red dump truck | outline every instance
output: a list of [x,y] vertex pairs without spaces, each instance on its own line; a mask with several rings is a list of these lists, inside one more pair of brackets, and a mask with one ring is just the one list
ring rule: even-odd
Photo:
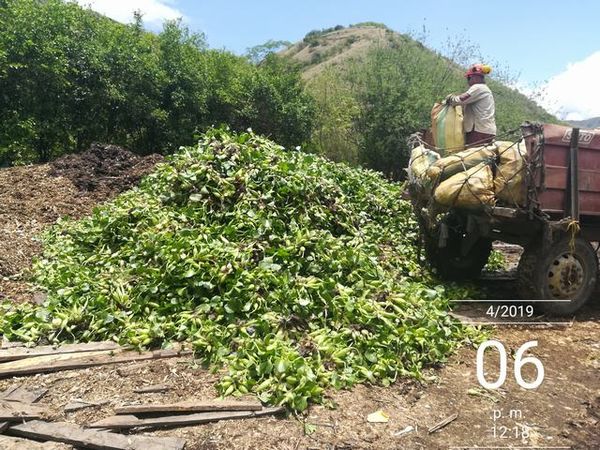
[[521,206],[499,204],[477,211],[451,207],[433,221],[426,208],[431,205],[415,192],[416,186],[409,186],[410,195],[420,226],[427,262],[436,269],[440,276],[451,279],[462,279],[478,276],[488,259],[494,240],[517,244],[524,248],[518,267],[517,283],[522,299],[536,299],[563,300],[559,302],[541,302],[542,309],[555,314],[572,314],[594,296],[598,274],[598,248],[592,245],[600,241],[600,130],[582,130],[558,125],[525,123],[520,129],[526,148],[524,181],[527,201]]

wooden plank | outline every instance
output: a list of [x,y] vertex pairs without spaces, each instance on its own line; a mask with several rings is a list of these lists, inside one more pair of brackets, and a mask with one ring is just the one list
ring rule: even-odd
[[4,349],[20,347],[25,347],[25,343],[23,342],[16,342],[18,341],[13,342],[6,340],[2,340],[2,342],[0,344],[0,349]]
[[150,404],[123,406],[115,408],[115,414],[131,414],[136,415],[150,413],[177,412],[177,413],[188,412],[235,411],[261,411],[263,408],[261,403],[257,401],[184,401],[171,404]]
[[171,389],[171,387],[167,385],[163,384],[159,384],[155,385],[152,385],[146,386],[139,388],[134,389],[133,392],[142,394],[147,393],[157,393],[164,392]]
[[163,358],[167,358],[188,355],[191,351],[160,350],[158,351],[139,353],[135,352],[128,352],[119,354],[115,356],[106,355],[92,356],[87,356],[65,361],[54,361],[44,363],[30,367],[8,369],[4,368],[4,364],[0,364],[0,377],[7,377],[29,375],[39,373],[46,373],[65,370],[79,369],[96,366],[115,364],[134,361],[139,361]]
[[74,448],[67,444],[51,442],[39,442],[15,437],[5,436],[0,436],[0,448],[3,450],[68,450]]
[[39,418],[48,413],[47,409],[43,407],[19,402],[0,400],[0,421],[19,421],[23,419],[30,419]]
[[517,215],[517,210],[513,208],[499,207],[494,207],[492,210],[492,215],[497,216],[511,218],[515,218]]
[[243,419],[283,413],[286,409],[279,406],[275,408],[264,408],[260,411],[238,411],[216,412],[207,412],[184,415],[179,415],[140,419],[132,415],[118,415],[109,417],[89,425],[90,428],[125,429],[139,427],[165,427],[201,424],[222,420]]
[[71,353],[61,354],[63,353],[40,356],[33,356],[28,358],[11,361],[0,364],[0,368],[3,370],[12,370],[23,369],[29,367],[33,367],[56,362],[75,360],[88,357],[97,356],[118,354],[122,351],[118,349],[113,349],[109,350],[101,350],[85,352]]
[[80,344],[69,344],[58,346],[17,347],[0,348],[0,363],[10,361],[18,360],[38,356],[43,356],[61,354],[76,353],[92,351],[109,350],[117,350],[122,348],[118,344],[112,341],[105,341],[101,342],[96,342]]
[[0,398],[3,399],[4,399],[12,393],[21,387],[21,384],[13,384],[6,389],[0,394]]
[[182,450],[185,445],[185,440],[176,438],[140,436],[129,436],[103,431],[85,429],[75,424],[64,422],[32,421],[13,426],[8,430],[11,434],[28,438],[53,441],[66,443],[74,446],[102,450]]
[[[19,384],[15,384],[4,391],[4,392],[0,397],[3,400],[20,402],[25,403],[36,403],[48,390],[44,388],[33,389],[31,390],[25,388]],[[4,421],[0,423],[0,434],[10,426],[10,422]]]
[[83,409],[100,406],[110,403],[106,400],[101,402],[88,402],[81,400],[74,400],[65,406],[64,411],[67,412],[72,412],[77,411]]
[[2,400],[22,402],[23,403],[35,403],[45,395],[49,391],[44,388],[29,389],[25,388],[21,385],[13,385],[13,389],[8,392],[10,388],[5,391],[0,397]]

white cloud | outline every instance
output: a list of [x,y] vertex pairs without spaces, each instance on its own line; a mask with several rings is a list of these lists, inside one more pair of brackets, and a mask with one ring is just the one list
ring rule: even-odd
[[127,23],[132,22],[134,11],[141,11],[144,23],[154,26],[160,25],[165,20],[176,19],[184,15],[178,10],[169,4],[175,3],[171,0],[76,0],[76,2],[83,6],[88,6],[92,9],[111,18],[120,22]]
[[549,111],[566,120],[580,120],[600,116],[600,83],[596,82],[600,72],[600,50],[582,60],[568,65],[565,71],[551,78],[544,87],[544,98],[540,103]]

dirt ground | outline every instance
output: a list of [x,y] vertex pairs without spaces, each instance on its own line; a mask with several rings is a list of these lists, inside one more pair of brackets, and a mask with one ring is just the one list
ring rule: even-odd
[[35,301],[35,294],[25,281],[33,258],[41,252],[39,233],[62,217],[80,218],[91,213],[94,207],[136,184],[142,176],[150,172],[162,158],[159,154],[141,157],[114,145],[94,144],[86,151],[77,155],[67,155],[48,164],[0,169],[0,299],[9,298],[14,301]]
[[[507,381],[499,390],[487,391],[481,388],[476,376],[476,348],[462,348],[443,366],[431,369],[423,382],[400,380],[388,388],[363,385],[350,390],[328,393],[336,408],[313,406],[303,416],[271,417],[159,430],[134,430],[152,435],[181,437],[187,439],[187,449],[364,449],[545,448],[600,449],[600,301],[596,301],[569,321],[567,326],[497,326],[491,328],[491,337],[502,342],[511,357],[526,341],[537,340],[539,346],[527,352],[542,361],[546,375],[539,389],[527,390],[518,386],[513,375],[514,360],[509,356]],[[94,206],[132,185],[143,172],[149,170],[161,158],[141,159],[117,151],[112,158],[123,156],[125,160],[94,172],[104,159],[96,153],[60,164],[0,169],[0,296],[17,301],[35,300],[35,293],[25,282],[27,268],[39,250],[38,233],[62,215],[78,217],[89,213]],[[51,406],[51,418],[86,424],[111,415],[116,405],[215,398],[214,382],[217,376],[197,366],[191,357],[175,358],[0,380],[0,390],[18,382],[33,387],[46,387],[49,391],[39,402]],[[480,282],[494,298],[514,299],[516,294],[509,274],[489,276]],[[102,404],[95,407],[71,413],[64,413],[64,407],[75,398]],[[164,393],[136,394],[134,388],[158,383],[170,385],[171,389]],[[496,380],[497,354],[493,351],[486,355],[486,378]],[[390,416],[388,423],[367,423],[367,415],[381,409]],[[513,269],[520,253],[515,247],[501,247]],[[429,434],[428,428],[455,414],[457,418],[438,431]],[[524,370],[526,380],[535,378],[534,371]]]
[[[598,341],[600,308],[586,310],[575,319],[571,327],[504,328],[495,330],[493,337],[504,343],[509,354],[513,354],[524,342],[537,338],[540,346],[532,353],[541,360],[545,369],[545,379],[540,388],[530,391],[518,387],[511,375],[501,390],[487,391],[481,389],[475,375],[475,349],[463,348],[443,367],[429,371],[427,382],[400,381],[390,387],[360,386],[348,391],[330,392],[330,397],[337,406],[336,410],[314,405],[305,416],[274,417],[232,421],[154,431],[149,435],[182,437],[188,441],[186,449],[437,449],[486,447],[491,448],[508,447],[592,449],[600,448],[600,345]],[[111,415],[114,407],[129,404],[178,401],[192,399],[213,399],[217,395],[213,386],[217,376],[196,366],[190,356],[142,363],[133,363],[12,379],[0,380],[1,389],[18,382],[34,388],[45,387],[50,390],[40,402],[51,406],[52,419],[87,424]],[[76,399],[105,404],[72,413],[63,413],[64,406]],[[134,388],[161,383],[172,387],[166,393],[136,394]],[[389,415],[389,423],[367,423],[366,415],[381,409]],[[457,419],[435,433],[428,433],[428,428],[454,414],[458,414]],[[493,437],[494,424],[498,434],[505,431],[507,438]],[[487,379],[496,379],[496,373],[491,369]],[[534,379],[533,373],[525,371],[525,379]],[[486,364],[494,367],[494,359],[491,355]],[[401,434],[408,427],[414,427],[413,431]],[[520,438],[525,431],[529,437]]]

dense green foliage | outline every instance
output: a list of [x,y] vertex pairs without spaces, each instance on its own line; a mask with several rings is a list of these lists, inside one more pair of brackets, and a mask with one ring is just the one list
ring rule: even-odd
[[252,63],[259,64],[265,60],[269,55],[274,54],[283,49],[287,48],[293,44],[289,41],[279,40],[273,40],[271,39],[262,44],[248,48],[246,52],[246,56]]
[[[429,127],[431,123],[430,114],[433,104],[442,100],[447,94],[464,92],[468,87],[463,76],[463,70],[453,62],[410,38],[387,30],[382,41],[377,34],[360,37],[371,50],[350,52],[347,47],[340,47],[339,41],[326,33],[314,33],[311,37],[316,54],[328,56],[312,63],[303,61],[299,64],[304,71],[311,70],[317,62],[324,68],[308,80],[307,91],[314,96],[317,107],[317,120],[312,142],[316,152],[338,161],[345,161],[381,171],[393,179],[403,179],[409,155],[406,140],[411,133]],[[557,122],[555,118],[521,94],[492,78],[488,81],[496,99],[496,114],[499,135],[518,126],[525,121]],[[327,64],[327,58],[337,58],[335,63]],[[348,56],[340,57],[340,52],[348,52]],[[365,39],[371,39],[370,45]]]
[[324,35],[332,32],[341,30],[345,28],[345,27],[341,25],[336,25],[338,26],[317,30],[312,30],[306,34],[302,42],[310,46],[317,46],[320,42],[319,38]]
[[288,146],[300,145],[310,136],[313,115],[310,98],[302,92],[298,73],[271,60],[257,67],[244,58],[225,52],[207,50],[203,36],[191,33],[178,22],[166,22],[162,32],[156,35],[144,31],[139,16],[133,24],[125,26],[75,5],[57,0],[4,0],[0,9],[0,165],[47,160],[54,156],[87,148],[92,141],[103,141],[126,146],[139,153],[167,152],[193,142],[193,136],[211,126],[226,123],[240,131],[249,127]]
[[290,152],[254,134],[231,135],[224,131],[210,131],[196,147],[183,148],[138,187],[95,211],[93,216],[79,221],[64,221],[46,234],[44,255],[35,266],[37,281],[49,294],[42,306],[5,304],[0,319],[0,332],[7,338],[38,342],[81,341],[108,339],[136,346],[160,346],[172,341],[190,340],[199,356],[216,366],[226,362],[230,372],[218,384],[222,394],[256,393],[263,401],[303,410],[309,401],[322,401],[324,388],[343,388],[364,381],[388,384],[398,376],[419,376],[424,365],[442,361],[469,333],[447,315],[448,300],[469,294],[437,285],[419,267],[415,250],[416,228],[408,203],[400,199],[401,186],[384,180],[381,175],[299,152]]

